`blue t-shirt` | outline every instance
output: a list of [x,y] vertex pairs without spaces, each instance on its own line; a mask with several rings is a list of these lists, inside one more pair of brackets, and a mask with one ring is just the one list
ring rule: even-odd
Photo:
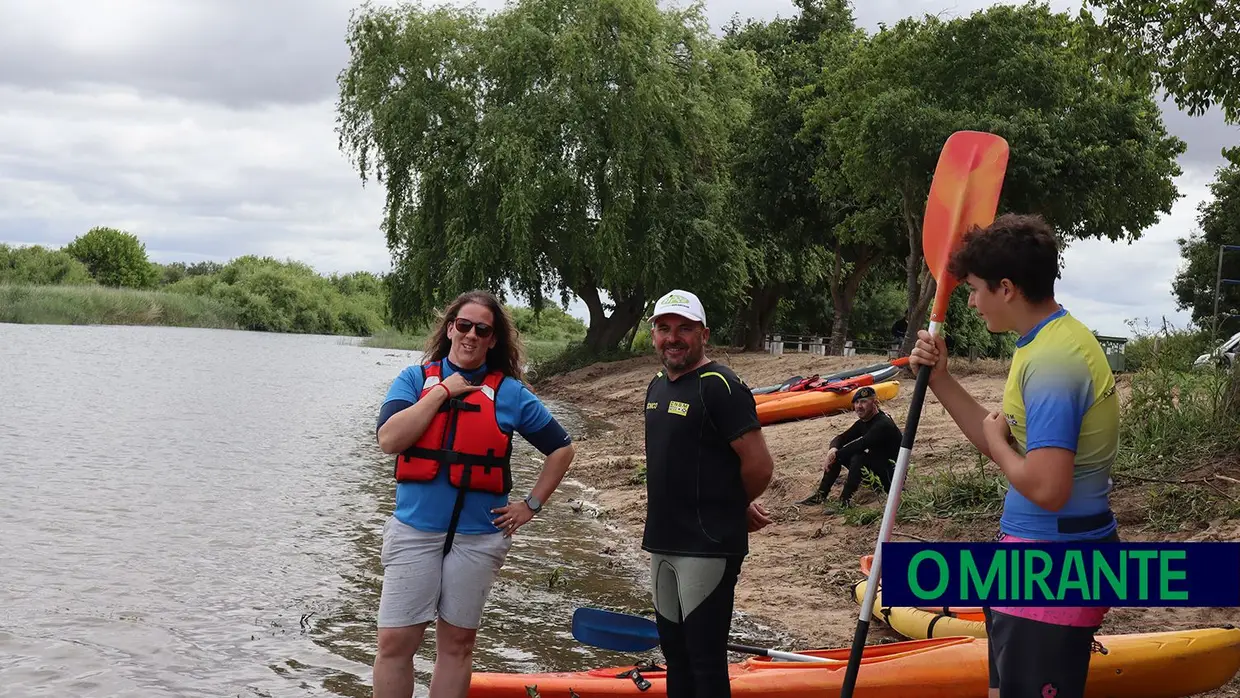
[[[539,399],[520,381],[507,377],[502,382],[496,395],[496,415],[501,431],[519,434],[546,455],[570,443],[570,438]],[[397,482],[394,516],[405,524],[424,531],[445,532],[449,526],[458,491],[450,482],[447,468],[442,468],[431,482]],[[507,505],[508,496],[470,490],[466,494],[456,533],[467,534],[494,533],[499,530],[492,522],[497,516],[491,510]],[[406,367],[392,383],[384,400],[377,427],[381,427],[389,417],[417,401],[423,389],[424,372],[421,364]],[[445,359],[440,361],[441,377],[445,379],[460,369]],[[463,373],[470,381],[479,381],[486,371],[486,365]]]

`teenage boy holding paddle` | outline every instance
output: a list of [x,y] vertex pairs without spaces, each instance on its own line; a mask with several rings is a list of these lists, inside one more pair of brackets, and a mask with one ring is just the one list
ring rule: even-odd
[[[1008,214],[999,217],[985,229],[968,234],[950,262],[948,272],[969,285],[969,304],[985,321],[990,332],[1016,332],[1019,337],[1005,387],[1001,411],[991,411],[979,404],[948,372],[944,340],[921,330],[908,366],[932,366],[929,387],[969,440],[1001,469],[1009,483],[997,541],[1118,541],[1117,525],[1109,503],[1110,473],[1118,448],[1119,406],[1113,375],[1099,342],[1085,325],[1067,312],[1054,298],[1054,283],[1059,274],[1057,238],[1040,217]],[[990,695],[1005,698],[1082,698],[1095,635],[1108,609],[1100,607],[1061,608],[997,607],[985,608],[990,651]]]

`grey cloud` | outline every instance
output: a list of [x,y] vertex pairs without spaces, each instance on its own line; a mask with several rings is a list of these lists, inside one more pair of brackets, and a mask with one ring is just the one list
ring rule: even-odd
[[[63,91],[88,89],[95,84],[132,86],[146,93],[245,108],[277,103],[301,104],[320,101],[336,92],[336,76],[348,59],[344,38],[352,3],[342,0],[141,0],[93,8],[60,0],[13,0],[5,13],[16,19],[0,23],[0,84]],[[106,34],[109,21],[127,23],[116,31],[127,34],[125,45],[77,39],[97,21],[105,24],[97,30]]]
[[[127,23],[130,41],[119,47],[102,42],[89,42],[85,47],[73,37],[94,30],[91,23],[107,19],[102,9],[86,11],[67,0],[10,0],[8,11],[17,20],[0,22],[0,83],[22,88],[86,92],[101,84],[132,87],[146,94],[213,103],[237,109],[249,109],[271,104],[306,104],[334,98],[338,89],[336,78],[349,59],[345,38],[351,10],[361,4],[342,0],[133,0],[108,10]],[[753,0],[725,0],[708,5],[706,13],[713,27],[721,27],[735,12],[744,16],[769,17],[781,9],[788,15],[796,8],[788,1],[756,6]],[[482,0],[474,4],[486,12],[501,8],[504,0]],[[401,5],[395,0],[376,0],[375,6]]]
[[1206,185],[1210,175],[1202,168],[1192,168],[1176,182],[1183,196],[1173,207],[1172,211],[1144,233],[1142,239],[1131,244],[1091,240],[1074,242],[1064,251],[1065,271],[1058,287],[1060,300],[1094,329],[1102,333],[1125,335],[1129,333],[1124,324],[1124,320],[1148,318],[1152,322],[1160,322],[1163,315],[1178,326],[1187,326],[1191,314],[1176,309],[1171,284],[1181,264],[1177,238],[1186,236],[1196,228],[1196,207],[1207,194]]
[[[96,4],[57,0],[3,0],[5,18],[0,24],[0,187],[0,241],[61,246],[94,225],[113,225],[138,234],[156,261],[226,260],[246,253],[298,259],[324,272],[357,270],[386,271],[390,264],[380,227],[383,189],[372,182],[365,190],[337,146],[333,129],[337,74],[348,59],[344,38],[352,0],[114,0]],[[1173,215],[1137,245],[1077,247],[1069,251],[1073,271],[1061,286],[1066,299],[1100,331],[1123,333],[1122,318],[1174,313],[1168,285],[1179,259],[1173,238],[1192,229],[1205,172],[1211,174],[1220,147],[1240,140],[1216,115],[1191,119],[1167,103],[1162,104],[1170,131],[1188,141],[1182,199]],[[879,22],[927,12],[958,17],[990,4],[981,0],[857,0],[855,10],[859,22],[873,31]],[[712,26],[719,29],[735,15],[765,19],[797,12],[791,0],[709,0],[705,10]],[[503,0],[481,0],[482,9],[496,9]],[[1051,3],[1057,9],[1073,9],[1079,1]],[[573,313],[585,318],[584,305],[574,300]]]
[[1181,165],[1186,169],[1191,167],[1211,171],[1226,162],[1221,153],[1223,148],[1240,145],[1240,126],[1225,124],[1221,110],[1215,108],[1200,116],[1191,116],[1177,108],[1171,98],[1163,100],[1160,94],[1159,99],[1163,120],[1169,133],[1182,139],[1187,145],[1187,150],[1180,158]]

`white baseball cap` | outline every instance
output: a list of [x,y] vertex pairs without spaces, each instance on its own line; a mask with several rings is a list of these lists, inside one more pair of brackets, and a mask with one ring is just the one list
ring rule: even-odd
[[678,289],[674,289],[663,296],[658,300],[648,321],[652,321],[656,317],[665,314],[675,314],[706,325],[706,318],[704,309],[698,297],[693,293]]

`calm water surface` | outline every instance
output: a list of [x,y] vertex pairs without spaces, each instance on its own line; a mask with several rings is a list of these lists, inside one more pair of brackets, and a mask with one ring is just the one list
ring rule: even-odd
[[[391,380],[418,354],[360,347],[340,338],[169,328],[0,325],[0,667],[0,696],[368,696],[381,570],[378,564],[381,528],[392,507],[391,459],[378,451],[373,435],[376,413]],[[593,650],[572,641],[569,620],[573,607],[591,605],[640,611],[650,605],[642,587],[646,558],[611,544],[617,535],[572,502],[588,496],[573,484],[571,477],[545,511],[519,533],[489,605],[475,656],[479,670],[516,672],[582,668],[647,658]],[[527,492],[538,472],[537,452],[517,439],[517,492]],[[429,642],[418,657],[419,695],[424,695],[434,650]],[[566,405],[548,404],[571,432],[580,434],[584,424]]]

